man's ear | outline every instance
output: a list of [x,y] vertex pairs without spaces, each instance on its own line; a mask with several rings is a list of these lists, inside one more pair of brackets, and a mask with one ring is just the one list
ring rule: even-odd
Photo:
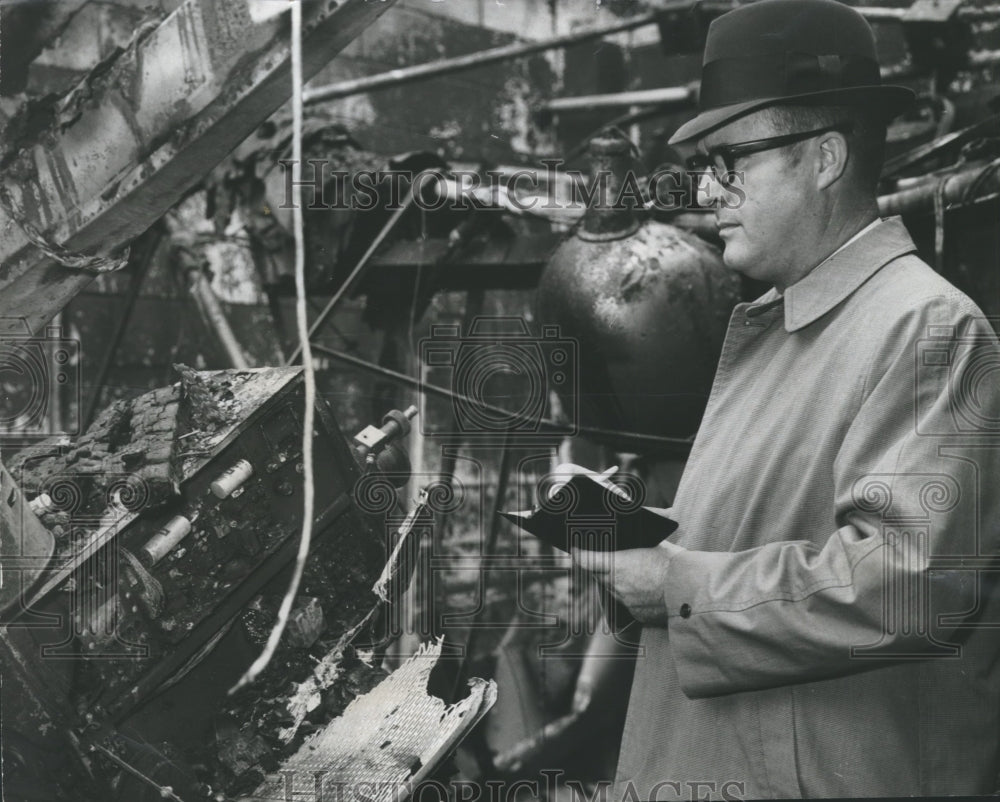
[[849,149],[845,136],[839,132],[833,131],[822,136],[818,143],[818,169],[816,177],[818,189],[825,189],[837,181],[843,174],[847,166],[849,155]]

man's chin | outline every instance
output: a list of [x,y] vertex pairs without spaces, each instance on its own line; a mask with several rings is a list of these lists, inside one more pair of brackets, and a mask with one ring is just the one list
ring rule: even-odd
[[753,278],[752,272],[757,262],[752,259],[741,249],[731,243],[725,243],[723,253],[723,262],[728,268]]

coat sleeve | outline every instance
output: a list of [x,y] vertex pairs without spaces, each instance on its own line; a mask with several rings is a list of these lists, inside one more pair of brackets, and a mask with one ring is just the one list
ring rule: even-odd
[[670,561],[665,592],[669,637],[682,689],[691,699],[848,675],[899,660],[961,657],[958,622],[977,607],[980,577],[975,569],[996,552],[1000,519],[995,485],[1000,472],[1000,350],[991,327],[965,296],[934,298],[898,321],[871,363],[858,412],[847,431],[834,464],[835,517],[825,544],[794,539],[795,532],[769,533],[774,542],[742,552],[679,551]]

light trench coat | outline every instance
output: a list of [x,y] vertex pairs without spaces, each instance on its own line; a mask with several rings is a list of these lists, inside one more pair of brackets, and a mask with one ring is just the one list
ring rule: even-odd
[[708,406],[670,514],[680,525],[671,541],[689,549],[671,560],[664,592],[669,623],[643,631],[614,792],[615,799],[808,797],[990,793],[996,789],[1000,725],[1000,593],[994,592],[1000,521],[1000,356],[993,329],[974,303],[923,263],[899,218],[881,222],[829,258],[780,296],[773,289],[756,302],[735,307]]

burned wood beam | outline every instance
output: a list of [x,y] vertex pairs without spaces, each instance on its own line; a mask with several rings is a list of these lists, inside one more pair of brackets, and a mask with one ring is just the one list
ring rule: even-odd
[[[251,15],[251,0],[187,0],[154,29],[139,33],[131,46],[104,72],[93,74],[62,101],[56,119],[31,145],[8,157],[2,180],[18,214],[52,240],[73,251],[111,253],[140,234],[182,198],[213,167],[290,97],[290,52],[287,21],[283,16],[256,23]],[[73,297],[91,281],[94,274],[57,265],[30,242],[7,208],[0,209],[0,320],[0,333],[23,333],[23,319],[36,334]],[[307,79],[394,4],[395,0],[326,2],[312,2],[304,9],[303,68]]]

